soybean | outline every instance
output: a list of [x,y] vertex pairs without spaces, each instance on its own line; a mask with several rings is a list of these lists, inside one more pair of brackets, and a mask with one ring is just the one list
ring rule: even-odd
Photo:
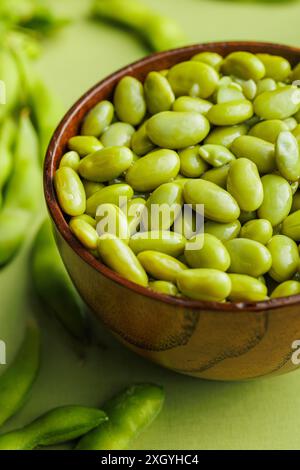
[[285,281],[289,279],[294,275],[298,268],[299,258],[299,254],[297,246],[295,242],[291,239],[284,235],[274,235],[268,243],[267,247],[272,257],[272,265],[269,274],[275,281],[280,282]]
[[189,297],[196,300],[214,301],[219,302],[227,298],[231,290],[231,282],[228,274],[214,269],[189,269],[180,273],[177,278],[177,285],[180,292]]

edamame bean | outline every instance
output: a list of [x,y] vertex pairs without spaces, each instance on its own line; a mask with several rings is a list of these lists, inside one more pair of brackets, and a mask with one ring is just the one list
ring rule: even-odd
[[252,79],[251,79],[244,81],[244,80],[239,82],[242,88],[243,93],[245,98],[251,101],[256,97],[257,91],[257,87],[256,82]]
[[114,115],[114,108],[111,102],[104,100],[99,103],[93,108],[89,112],[85,118],[82,126],[81,133],[82,135],[99,137],[111,123],[113,119]]
[[197,205],[204,205],[205,217],[214,221],[224,223],[232,222],[238,218],[240,214],[240,209],[235,199],[231,195],[231,194],[209,181],[199,179],[197,180],[192,180],[186,183],[184,187],[184,198],[186,203],[191,204],[197,209]]
[[289,61],[284,58],[280,56],[263,53],[258,53],[257,56],[265,66],[265,78],[271,78],[277,81],[282,81],[286,80],[289,76],[291,72],[291,67]]
[[221,69],[224,74],[229,75],[233,75],[240,78],[245,80],[252,79],[255,81],[262,79],[265,75],[266,70],[264,65],[260,59],[252,53],[243,51],[237,51],[229,54],[224,60]]
[[224,85],[219,86],[216,92],[215,93],[215,100],[217,104],[227,103],[229,102],[241,100],[245,100],[245,97],[242,91],[242,90],[241,86],[236,83],[232,82],[231,83]]
[[1,404],[0,413],[0,424],[1,426],[22,407],[36,378],[39,366],[40,358],[40,338],[39,331],[34,322],[29,322],[25,332],[25,337],[21,346],[14,360],[3,373],[0,378],[0,400]]
[[101,136],[101,141],[105,148],[106,147],[122,146],[131,147],[131,141],[132,137],[135,132],[135,128],[129,124],[121,122],[117,122],[112,124],[111,124]]
[[183,188],[179,185],[175,183],[166,183],[159,186],[150,196],[146,203],[147,213],[145,218],[143,218],[143,225],[146,230],[166,230],[170,228],[181,211],[183,203]]
[[207,115],[208,120],[213,124],[219,126],[228,126],[235,125],[239,124],[248,119],[252,117],[253,113],[253,108],[251,102],[245,99],[244,100],[240,100],[232,101],[214,105],[208,112]]
[[218,73],[219,71],[223,61],[223,57],[217,53],[213,52],[206,51],[197,54],[193,56],[191,60],[196,61],[202,62],[207,64],[214,68]]
[[279,119],[284,119],[290,117],[298,111],[300,107],[300,89],[294,86],[285,86],[274,90],[265,92],[259,95],[254,101],[254,110],[255,114],[262,118],[268,120]]
[[271,295],[271,298],[287,297],[287,296],[298,295],[300,294],[300,282],[292,280],[288,280],[288,281],[283,282],[276,287],[273,291]]
[[225,147],[221,145],[206,144],[199,147],[199,153],[202,159],[209,164],[215,167],[219,167],[224,165],[236,159],[230,150]]
[[265,141],[275,144],[276,141],[280,132],[289,130],[284,121],[274,119],[263,121],[258,123],[251,128],[249,132],[249,136],[257,137]]
[[92,136],[75,136],[68,140],[68,146],[71,151],[75,151],[76,152],[82,157],[93,153],[103,148],[102,144],[96,137]]
[[293,194],[293,198],[292,207],[290,213],[292,213],[296,211],[300,210],[300,191],[296,191],[294,195]]
[[85,222],[94,228],[96,228],[96,220],[92,217],[86,214],[82,214],[82,215],[74,217],[70,220],[81,220]]
[[146,130],[148,136],[152,142],[161,147],[171,149],[179,149],[198,144],[201,141],[208,135],[210,127],[208,120],[200,114],[195,112],[184,112],[166,111],[153,116],[147,121]]
[[60,206],[65,213],[72,216],[80,215],[84,213],[86,209],[86,197],[83,185],[78,175],[72,168],[68,167],[62,167],[57,170],[55,174],[54,181],[56,192]]
[[66,406],[53,409],[44,414],[28,425],[22,428],[0,436],[0,450],[32,450],[39,446],[48,446],[55,445],[69,441],[79,437],[87,433],[97,427],[108,419],[105,413],[100,410],[78,406]]
[[85,190],[86,196],[87,199],[91,197],[94,194],[101,189],[105,187],[104,184],[86,180],[82,179],[82,182]]
[[274,235],[268,243],[267,247],[272,257],[272,265],[269,271],[269,275],[277,282],[281,282],[285,281],[289,279],[294,275],[298,268],[299,258],[299,254],[297,246],[295,242],[291,239],[284,235]]
[[275,154],[277,167],[283,177],[291,181],[297,181],[300,177],[300,153],[297,141],[293,134],[289,131],[285,131],[280,133],[277,139],[275,149]]
[[300,210],[297,210],[291,214],[283,220],[281,231],[282,233],[283,234],[291,238],[296,241],[300,241]]
[[276,81],[271,78],[265,78],[263,79],[258,81],[257,84],[257,89],[256,96],[257,96],[264,92],[268,91],[272,91],[276,89],[277,87]]
[[218,128],[213,129],[203,143],[207,144],[211,144],[222,145],[229,148],[235,139],[240,136],[247,134],[248,130],[248,126],[244,124],[239,125],[226,127]]
[[150,232],[139,232],[132,236],[128,244],[135,254],[138,254],[143,251],[158,251],[171,256],[177,257],[183,253],[185,247],[186,241],[183,235],[179,234],[175,232],[165,231],[154,231]]
[[[201,234],[197,235],[189,240],[186,245],[184,255],[188,265],[192,268],[207,268],[216,269],[220,271],[227,271],[230,265],[230,257],[228,251],[220,240],[216,237],[208,233]],[[199,242],[199,248],[196,247]]]
[[225,165],[221,166],[223,167],[214,168],[207,171],[201,176],[202,178],[203,179],[211,182],[214,183],[224,189],[226,189],[227,185],[227,179],[230,166],[229,164]]
[[116,146],[114,147],[107,147],[91,154],[83,158],[80,163],[78,170],[79,173],[82,177],[91,181],[100,182],[100,183],[118,178],[120,175],[130,167],[133,161],[133,155],[130,149],[126,147],[120,147]]
[[123,206],[121,206],[121,210],[124,212],[127,218],[128,226],[130,234],[131,235],[135,234],[137,231],[140,225],[145,207],[147,201],[143,198],[135,198],[133,199]]
[[114,97],[114,104],[117,115],[120,120],[132,125],[133,126],[140,124],[144,117],[146,113],[146,106],[143,87],[140,81],[133,77],[127,76],[120,80],[115,90]]
[[78,153],[74,151],[70,151],[66,153],[65,153],[61,159],[59,167],[68,167],[72,168],[75,172],[77,172],[80,162],[80,157]]
[[179,152],[180,164],[180,170],[182,174],[187,177],[196,178],[201,176],[209,167],[207,163],[200,157],[199,152],[199,145],[194,147],[189,147]]
[[267,287],[259,280],[253,277],[243,274],[229,274],[229,279],[230,277],[232,287],[229,295],[229,299],[234,302],[247,301],[261,301],[267,299]]
[[238,237],[241,229],[241,224],[239,220],[238,220],[233,221],[233,222],[225,224],[214,222],[209,221],[205,223],[204,228],[204,232],[213,235],[223,242],[224,241],[230,240]]
[[73,284],[72,283],[57,249],[52,232],[52,228],[49,220],[47,220],[41,225],[34,242],[31,260],[31,271],[35,290],[38,296],[41,300],[47,311],[54,315],[72,336],[82,342],[87,342],[88,336],[87,320],[84,312],[84,308],[81,300]]
[[172,282],[176,282],[177,277],[179,273],[187,268],[187,266],[175,258],[169,255],[155,251],[144,251],[139,253],[137,257],[147,273],[152,277],[161,280]]
[[149,288],[158,293],[173,296],[177,296],[178,294],[177,286],[170,282],[166,281],[152,281],[150,282],[149,283]]
[[264,245],[268,243],[271,238],[273,234],[273,228],[271,224],[268,220],[264,219],[254,219],[256,220],[251,220],[245,223],[242,227],[240,233],[240,238],[248,238],[259,242]]
[[140,191],[140,192],[153,190],[162,184],[168,182],[177,176],[180,168],[180,160],[178,154],[171,150],[162,149],[151,152],[142,158],[136,161],[126,173],[126,182],[136,191]]
[[297,120],[293,117],[289,117],[291,118],[286,118],[284,121],[289,131],[291,132],[297,128],[298,124]]
[[97,250],[98,235],[94,227],[90,224],[84,220],[74,217],[76,218],[72,218],[69,224],[71,230],[76,237],[82,244],[85,247],[90,250]]
[[242,210],[249,211],[255,211],[261,206],[264,196],[263,186],[256,166],[251,160],[244,158],[239,158],[231,163],[229,170],[227,181],[227,190],[235,199]]
[[134,253],[124,240],[117,238],[110,234],[100,236],[98,243],[98,249],[101,259],[107,266],[127,280],[143,286],[148,286],[148,278],[144,269]]
[[218,74],[215,69],[205,63],[196,61],[186,61],[177,64],[170,68],[167,78],[176,96],[180,96],[189,95],[194,97],[207,98],[214,92],[217,86],[219,78]]
[[102,204],[109,203],[117,205],[126,201],[132,198],[134,193],[133,189],[127,184],[122,183],[120,184],[114,184],[110,186],[105,187],[99,190],[89,197],[86,204],[86,211],[88,215],[94,217],[96,213],[97,207]]
[[211,102],[200,98],[187,96],[182,96],[180,97],[179,97],[174,101],[172,109],[177,112],[197,112],[201,114],[206,115],[210,108],[213,106]]
[[259,218],[265,219],[269,220],[273,227],[281,223],[288,215],[290,211],[292,203],[292,191],[288,182],[280,176],[273,174],[269,174],[262,177],[261,180],[263,187],[264,198],[262,203],[258,210],[258,214]]
[[150,114],[154,114],[170,110],[175,99],[173,91],[167,79],[158,72],[150,72],[147,76],[144,85],[145,98],[148,110]]
[[145,121],[133,135],[132,137],[131,144],[133,152],[134,152],[139,156],[145,155],[146,154],[152,151],[155,147],[155,146],[151,141],[148,136],[146,130],[147,121]]
[[227,273],[213,269],[189,269],[180,273],[177,278],[177,284],[179,291],[188,297],[197,300],[221,302],[227,298],[231,290],[231,282]]
[[238,158],[246,158],[252,161],[256,165],[258,170],[260,174],[270,173],[276,168],[275,153],[274,145],[268,141],[252,136],[247,135],[241,136],[234,140],[230,148],[234,155]]
[[291,79],[292,81],[299,80],[300,78],[300,61],[293,69]]
[[[118,238],[122,239],[128,244],[130,236],[130,233],[126,215],[124,213],[117,205],[107,203],[99,205],[96,212],[97,232],[96,232],[99,236],[103,236],[105,234],[111,234]],[[97,237],[96,243],[98,243],[98,239]]]
[[229,272],[239,274],[245,274],[256,278],[261,275],[264,274],[270,270],[272,263],[272,258],[270,252],[265,246],[258,242],[250,239],[242,238],[235,238],[224,243],[229,253],[231,261]]
[[104,410],[110,419],[106,422],[102,423],[99,427],[89,433],[80,440],[76,448],[80,450],[122,450],[127,449],[132,440],[136,438],[157,416],[161,411],[164,401],[164,392],[162,388],[156,385],[138,384],[127,389],[109,401],[104,406]]

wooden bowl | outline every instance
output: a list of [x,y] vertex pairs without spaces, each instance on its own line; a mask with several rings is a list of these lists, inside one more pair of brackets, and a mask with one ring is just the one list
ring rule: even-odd
[[254,53],[265,52],[284,56],[294,65],[300,61],[300,49],[276,44],[252,42],[218,42],[191,46],[152,55],[122,69],[100,82],[79,99],[65,116],[53,136],[46,156],[44,174],[45,195],[49,211],[54,224],[57,244],[68,271],[81,296],[101,320],[124,344],[137,353],[169,369],[196,377],[218,380],[239,380],[284,373],[298,368],[292,359],[296,354],[292,346],[300,337],[300,295],[260,302],[242,303],[222,303],[179,299],[156,293],[128,281],[109,269],[89,253],[72,234],[57,201],[53,185],[53,177],[70,138],[78,133],[83,119],[87,112],[101,100],[111,99],[116,83],[126,75],[132,75],[143,81],[149,71],[165,69],[202,51],[213,51],[224,55],[237,50],[246,50]]

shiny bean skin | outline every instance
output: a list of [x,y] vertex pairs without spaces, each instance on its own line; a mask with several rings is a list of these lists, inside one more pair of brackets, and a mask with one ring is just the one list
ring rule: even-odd
[[218,74],[212,67],[204,63],[196,61],[188,61],[177,64],[170,69],[167,78],[176,96],[188,95],[203,98],[209,97],[215,90],[219,79]]
[[231,282],[227,273],[213,269],[189,269],[180,273],[177,278],[177,285],[180,292],[189,297],[196,300],[213,301],[220,302],[227,298],[231,290]]
[[232,286],[231,291],[229,295],[229,299],[234,302],[247,301],[262,301],[267,299],[267,287],[262,282],[255,278],[244,274],[229,274]]
[[263,186],[256,166],[251,160],[244,158],[239,158],[231,163],[229,170],[227,181],[227,190],[236,200],[240,208],[245,211],[255,211],[261,206],[264,196]]
[[250,239],[242,238],[237,238],[227,241],[225,244],[230,256],[231,262],[229,272],[239,274],[245,274],[253,277],[257,277],[269,271],[272,264],[272,258],[270,252],[265,246],[258,242]]
[[298,248],[296,244],[293,240],[288,237],[284,235],[274,235],[268,243],[267,247],[272,257],[272,265],[269,271],[269,275],[277,282],[281,282],[285,281],[289,279],[294,275],[298,268],[299,260],[299,255]]
[[292,191],[288,182],[280,176],[272,174],[269,174],[262,177],[261,181],[263,186],[264,198],[262,203],[258,210],[258,217],[269,220],[273,227],[281,223],[289,214],[292,204]]

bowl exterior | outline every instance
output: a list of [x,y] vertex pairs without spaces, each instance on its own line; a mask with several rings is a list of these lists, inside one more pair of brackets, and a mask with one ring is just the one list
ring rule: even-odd
[[124,282],[82,248],[69,230],[67,222],[58,205],[53,186],[53,177],[62,156],[67,147],[68,140],[77,133],[84,116],[99,100],[111,98],[115,85],[124,75],[130,74],[143,80],[149,71],[168,68],[178,62],[191,58],[194,54],[206,50],[218,52],[224,55],[236,50],[248,50],[252,52],[266,52],[283,55],[294,64],[300,61],[300,49],[262,43],[230,42],[232,43],[214,43],[192,46],[151,56],[123,69],[97,85],[83,96],[67,114],[53,136],[46,156],[44,178],[46,199],[50,215],[53,221],[57,244],[64,262],[72,279],[80,294],[102,322],[128,347],[142,356],[172,370],[197,377],[216,380],[242,380],[288,372],[297,369],[297,350],[295,341],[300,340],[300,298],[291,302],[287,299],[248,307],[244,304],[226,304],[213,308],[206,302],[204,306],[191,302],[175,301],[156,294],[145,295],[144,289]]

